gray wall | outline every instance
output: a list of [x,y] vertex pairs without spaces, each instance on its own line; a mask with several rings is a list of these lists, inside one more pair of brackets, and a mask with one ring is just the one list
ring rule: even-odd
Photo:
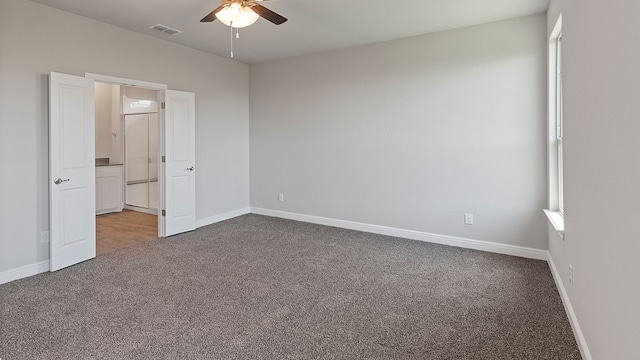
[[[546,64],[545,15],[533,16],[343,50],[250,66],[251,206],[256,207],[528,247],[546,250],[546,224],[542,211],[546,202],[546,149],[545,145],[546,113]],[[466,211],[475,215],[475,226],[463,225]],[[278,202],[278,193],[285,194],[285,202]]]
[[[562,279],[592,357],[598,360],[621,360],[638,358],[640,351],[640,185],[640,65],[639,26],[640,2],[633,0],[602,1],[594,0],[571,1],[567,0],[552,0],[548,13],[548,34],[562,11],[563,19],[564,120],[565,182],[565,240],[561,239],[553,230],[549,231],[549,251]],[[572,285],[568,280],[568,264],[573,266],[574,280]]]
[[48,228],[48,72],[55,71],[83,76],[88,72],[166,84],[171,89],[196,92],[196,193],[196,219],[203,219],[249,206],[249,70],[247,65],[143,35],[24,0],[0,0],[0,162],[2,166],[0,181],[0,272],[31,265],[48,259],[48,244],[40,244],[40,232]]

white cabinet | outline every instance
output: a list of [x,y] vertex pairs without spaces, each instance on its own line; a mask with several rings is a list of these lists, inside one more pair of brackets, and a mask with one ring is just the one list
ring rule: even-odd
[[96,214],[102,214],[112,212],[119,212],[123,210],[122,181],[123,177],[122,172],[122,165],[113,165],[109,166],[102,166],[96,167]]

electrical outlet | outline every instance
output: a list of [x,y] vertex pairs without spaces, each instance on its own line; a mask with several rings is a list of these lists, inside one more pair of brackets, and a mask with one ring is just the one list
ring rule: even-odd
[[473,214],[465,213],[464,216],[464,223],[468,225],[473,225]]
[[41,243],[48,243],[49,241],[49,231],[42,231],[41,234]]
[[571,264],[568,265],[569,271],[569,283],[572,284],[573,284],[573,269]]
[[278,200],[281,202],[284,202],[284,194],[280,193],[278,196]]

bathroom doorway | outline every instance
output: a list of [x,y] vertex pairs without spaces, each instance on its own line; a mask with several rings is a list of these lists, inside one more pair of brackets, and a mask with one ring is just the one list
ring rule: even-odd
[[96,158],[96,255],[100,255],[157,239],[159,234],[158,225],[159,191],[158,187],[159,171],[158,161],[160,157],[159,144],[160,135],[158,110],[161,96],[161,91],[118,84],[95,82]]
[[[194,230],[196,226],[195,211],[195,92],[169,90],[166,85],[85,72],[85,77],[54,72],[49,73],[49,145],[50,167],[48,176],[50,196],[49,206],[50,222],[49,271],[55,271],[96,257],[96,237],[95,215],[99,213],[122,212],[124,175],[112,161],[111,154],[98,160],[98,129],[100,125],[95,122],[96,109],[95,86],[97,82],[121,86],[147,88],[156,92],[158,102],[163,102],[159,114],[158,158],[162,155],[158,171],[159,202],[157,215],[152,215],[156,221],[158,238]],[[113,132],[108,121],[104,124],[108,143],[116,140],[118,132]],[[99,175],[97,164],[104,161],[108,170]],[[73,166],[60,166],[66,162]],[[74,241],[70,247],[68,241]],[[64,111],[59,107],[64,104]],[[113,92],[109,95],[113,100]],[[89,161],[95,156],[95,161]]]

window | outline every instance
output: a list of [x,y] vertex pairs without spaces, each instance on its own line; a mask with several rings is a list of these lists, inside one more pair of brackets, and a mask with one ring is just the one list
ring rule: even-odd
[[563,102],[562,79],[562,63],[561,59],[562,53],[562,34],[561,31],[556,40],[556,95],[556,114],[555,118],[556,122],[556,139],[557,165],[557,205],[558,211],[562,216],[564,213],[563,179]]
[[563,147],[564,143],[563,116],[563,95],[562,52],[563,37],[562,36],[562,17],[561,14],[549,38],[549,81],[548,98],[549,106],[548,117],[549,121],[548,128],[548,165],[549,209],[545,211],[551,223],[560,236],[564,237],[564,173],[563,169],[564,165]]

